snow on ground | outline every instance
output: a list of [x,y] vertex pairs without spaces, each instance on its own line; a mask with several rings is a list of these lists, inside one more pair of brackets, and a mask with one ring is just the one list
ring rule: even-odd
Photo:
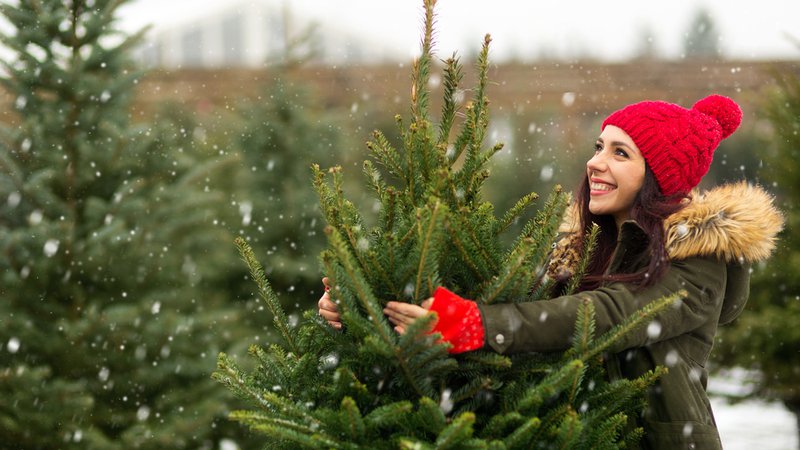
[[[711,403],[719,430],[723,446],[727,450],[795,450],[799,448],[797,427],[794,415],[790,412],[780,402],[768,402],[757,400],[750,400],[735,404],[730,404],[724,399],[717,397],[711,397]],[[712,378],[711,384],[715,383]]]

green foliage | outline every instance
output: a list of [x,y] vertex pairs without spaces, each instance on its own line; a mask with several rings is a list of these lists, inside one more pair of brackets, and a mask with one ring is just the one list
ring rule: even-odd
[[782,401],[791,412],[800,417],[800,378],[798,374],[800,359],[797,349],[800,345],[800,331],[796,325],[800,317],[800,275],[798,271],[800,260],[800,238],[794,230],[800,228],[800,193],[797,182],[800,154],[800,81],[796,73],[776,73],[776,88],[765,97],[764,110],[774,132],[769,141],[762,178],[776,187],[778,200],[785,215],[785,231],[780,235],[776,252],[768,262],[754,267],[749,300],[743,313],[731,326],[722,328],[714,351],[719,363],[728,367],[738,366],[758,371],[763,375],[754,380],[750,395]]
[[[487,92],[488,35],[477,62],[478,80],[473,99],[464,106],[460,130],[453,130],[461,108],[454,94],[462,75],[457,57],[444,61],[445,99],[438,128],[428,116],[428,76],[432,67],[433,1],[425,1],[426,16],[421,56],[415,61],[412,75],[411,120],[407,127],[397,117],[401,146],[395,147],[378,131],[368,145],[374,161],[363,164],[367,182],[379,204],[377,225],[369,228],[353,202],[344,197],[342,168],[312,169],[329,244],[320,259],[332,287],[330,294],[342,313],[343,332],[331,328],[311,310],[296,328],[286,327],[284,311],[272,311],[285,342],[268,348],[251,350],[260,365],[252,371],[243,370],[223,353],[213,377],[250,402],[257,410],[235,412],[231,417],[268,436],[268,448],[465,448],[522,449],[555,444],[564,448],[618,448],[639,432],[625,432],[627,418],[641,409],[644,390],[663,372],[609,384],[603,371],[602,354],[624,334],[651,321],[656,314],[674,303],[675,297],[660,300],[597,339],[594,335],[594,314],[590,304],[583,305],[575,331],[575,348],[563,355],[517,355],[511,358],[481,351],[452,357],[437,335],[428,334],[434,318],[431,314],[418,319],[399,337],[381,311],[388,300],[401,300],[418,304],[430,297],[439,284],[485,304],[546,299],[550,292],[544,287],[531,299],[530,286],[544,286],[544,267],[568,198],[557,186],[538,213],[526,219],[527,209],[539,196],[529,193],[498,220],[492,204],[481,199],[482,186],[488,175],[487,162],[503,145],[483,146],[489,119]],[[262,293],[270,289],[246,242],[237,243]],[[517,220],[525,221],[521,233],[510,245],[504,245],[499,234]],[[608,399],[623,388],[627,395]],[[281,306],[268,299],[270,309]]]
[[[240,101],[226,117],[227,123],[217,133],[221,145],[238,158],[238,170],[229,176],[231,196],[237,205],[236,215],[228,225],[229,229],[244,236],[253,248],[257,258],[265,262],[264,269],[279,300],[287,301],[288,293],[305,293],[291,297],[311,298],[310,292],[320,286],[316,257],[325,247],[322,218],[318,209],[316,193],[311,185],[308,168],[312,161],[327,165],[332,161],[335,150],[345,145],[341,122],[333,117],[333,112],[314,102],[310,93],[292,79],[291,73],[278,71],[265,85],[263,92],[251,99]],[[231,278],[231,290],[241,289],[241,273],[235,273]],[[303,309],[311,304],[301,304]]]
[[[177,126],[170,113],[154,124],[131,124],[128,105],[140,74],[129,61],[130,50],[142,34],[126,36],[116,30],[115,13],[124,1],[98,0],[92,1],[24,0],[0,5],[11,28],[0,37],[12,54],[3,62],[5,73],[0,82],[14,101],[14,123],[0,128],[0,285],[0,435],[4,444],[20,448],[192,448],[214,444],[232,430],[220,419],[227,411],[228,394],[207,378],[213,356],[247,330],[233,327],[239,312],[225,306],[226,293],[216,288],[215,264],[236,263],[228,252],[219,252],[213,243],[230,239],[230,234],[210,223],[226,199],[215,189],[204,190],[203,180],[230,165],[231,159],[203,153]],[[219,328],[233,328],[228,334],[216,334]]]

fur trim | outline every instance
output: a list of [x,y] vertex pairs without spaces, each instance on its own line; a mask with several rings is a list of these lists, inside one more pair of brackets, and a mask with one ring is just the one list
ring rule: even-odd
[[[774,205],[772,196],[759,186],[748,185],[745,181],[717,187],[703,194],[694,192],[691,200],[686,207],[665,220],[666,246],[670,258],[676,260],[697,256],[714,255],[729,262],[736,261],[752,263],[767,259],[775,248],[778,233],[782,230],[784,218]],[[571,204],[565,212],[559,231],[565,234],[554,246],[548,269],[548,276],[558,280],[569,278],[580,260],[581,249],[577,245],[577,232],[579,228],[577,205]]]
[[729,262],[738,261],[751,263],[767,259],[775,248],[776,237],[783,227],[783,215],[773,206],[773,197],[759,186],[748,185],[745,181],[718,187],[700,195],[695,193],[689,205],[671,216],[665,221],[666,235],[666,246],[671,259],[683,259],[693,256],[703,256],[714,255]]
[[566,234],[554,244],[553,250],[550,257],[550,262],[547,269],[547,275],[549,278],[559,282],[565,281],[572,277],[576,268],[579,266],[582,252],[578,241],[579,236],[578,233],[571,232]]

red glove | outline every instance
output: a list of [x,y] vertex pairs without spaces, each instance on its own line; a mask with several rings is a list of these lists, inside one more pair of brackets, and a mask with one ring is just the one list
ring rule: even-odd
[[452,346],[448,351],[453,354],[479,349],[484,346],[484,330],[479,310],[476,303],[462,298],[443,287],[438,287],[434,294],[434,301],[429,310],[437,313],[438,320],[431,333],[441,333],[443,341],[450,343]]

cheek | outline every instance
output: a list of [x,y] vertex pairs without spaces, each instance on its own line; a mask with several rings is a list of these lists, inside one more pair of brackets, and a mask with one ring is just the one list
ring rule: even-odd
[[644,183],[644,174],[642,169],[642,173],[635,175],[631,177],[631,181],[626,188],[626,197],[632,202],[642,188]]

